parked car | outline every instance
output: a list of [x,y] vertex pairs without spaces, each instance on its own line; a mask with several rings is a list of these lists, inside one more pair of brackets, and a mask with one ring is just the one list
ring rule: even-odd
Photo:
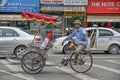
[[[89,42],[90,45],[90,37],[92,32],[95,31],[97,32],[96,39],[94,43],[95,43],[94,47],[90,49],[97,51],[103,51],[107,52],[111,54],[116,54],[120,52],[120,33],[112,29],[108,28],[98,27],[100,28],[93,27],[89,27],[91,28],[86,28],[86,31],[90,33],[88,34]],[[65,37],[61,37],[56,39],[53,44],[53,48],[52,49],[58,52],[59,51],[60,52],[64,52],[64,49],[67,44],[68,46],[67,42],[68,44],[68,41],[65,42],[64,46],[61,45],[62,41],[64,40],[66,36]]]
[[27,46],[28,45],[32,43],[32,42],[36,43],[39,42],[40,39],[37,39],[40,37],[33,37],[35,36],[29,33],[25,30],[18,28],[14,27],[0,26],[0,54],[13,54],[17,57],[20,57],[25,50]]

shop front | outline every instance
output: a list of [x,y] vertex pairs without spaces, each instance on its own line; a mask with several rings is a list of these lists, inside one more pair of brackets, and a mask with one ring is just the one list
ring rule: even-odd
[[18,27],[23,28],[29,30],[30,28],[30,23],[29,25],[30,21],[27,21],[21,17],[22,16],[18,14],[14,15],[16,14],[12,15],[14,14],[8,14],[10,15],[6,14],[2,15],[4,14],[0,14],[0,26],[5,26]]
[[70,30],[71,29],[75,28],[74,27],[73,22],[75,21],[73,20],[80,19],[84,27],[85,23],[86,17],[86,7],[88,3],[88,0],[64,0],[64,25],[65,29],[69,30],[68,29]]
[[57,16],[58,17],[57,24],[56,25],[50,24],[49,23],[46,27],[42,27],[42,29],[43,33],[48,33],[46,32],[52,31],[54,35],[53,36],[54,39],[59,37],[63,36],[64,27],[63,24],[63,8],[64,10],[63,5],[63,0],[41,0],[41,2],[40,6],[41,4],[40,8],[40,12],[46,14],[54,16]]
[[91,27],[95,24],[96,24],[101,27],[114,28],[119,28],[120,24],[120,1],[118,0],[90,0],[88,1],[87,12],[87,20],[86,25],[87,27]]
[[[81,11],[81,9],[79,10],[74,11],[75,9],[74,8],[76,7],[72,8],[72,9],[68,11],[64,11],[64,27],[68,29],[70,29],[74,28],[73,22],[75,21],[73,20],[80,19],[84,27],[85,17],[86,19],[86,14],[85,9],[86,11],[85,7],[83,7],[84,9],[83,10],[85,11]],[[69,8],[70,8],[70,7],[69,6]],[[68,10],[68,9],[67,8],[67,10]],[[78,12],[79,11],[81,12]]]
[[30,28],[30,21],[26,20],[21,17],[21,12],[39,12],[39,0],[30,0],[32,1],[26,0],[5,0],[7,1],[0,0],[0,26],[5,26],[18,27],[23,28],[29,30]]

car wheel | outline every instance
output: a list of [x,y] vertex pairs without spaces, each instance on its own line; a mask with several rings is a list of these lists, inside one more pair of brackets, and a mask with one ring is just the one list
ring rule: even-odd
[[26,51],[26,47],[24,46],[20,46],[16,48],[14,52],[14,53],[16,57],[17,58],[21,58],[22,57],[24,52]]
[[118,54],[120,50],[120,47],[118,45],[114,44],[110,46],[108,52],[111,54]]
[[105,53],[109,53],[109,51],[104,51]]

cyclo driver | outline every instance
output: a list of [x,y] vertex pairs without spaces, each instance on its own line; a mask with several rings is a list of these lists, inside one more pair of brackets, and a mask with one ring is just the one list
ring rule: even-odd
[[78,57],[81,51],[83,51],[88,45],[88,37],[85,29],[81,27],[82,24],[80,20],[78,19],[76,20],[75,20],[73,24],[74,24],[75,30],[63,40],[62,44],[63,46],[64,42],[72,38],[73,37],[75,37],[75,39],[72,39],[72,42],[68,48],[70,48],[74,47],[75,43],[77,46],[77,47],[74,53],[75,53],[74,62],[75,65],[79,64],[78,63],[77,59],[78,61]]

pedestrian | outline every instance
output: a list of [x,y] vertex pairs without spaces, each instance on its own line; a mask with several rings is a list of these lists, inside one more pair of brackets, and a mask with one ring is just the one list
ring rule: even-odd
[[[79,64],[78,63],[77,59],[78,61],[78,57],[81,51],[85,49],[88,45],[88,38],[85,28],[82,27],[82,24],[80,20],[78,19],[76,20],[75,20],[73,24],[74,24],[75,30],[70,34],[63,40],[62,44],[63,46],[64,42],[70,39],[74,40],[73,41],[68,48],[71,48],[75,45],[77,45],[77,47],[74,53],[75,53],[74,62],[75,65]],[[75,37],[75,39],[72,39],[72,37]]]

